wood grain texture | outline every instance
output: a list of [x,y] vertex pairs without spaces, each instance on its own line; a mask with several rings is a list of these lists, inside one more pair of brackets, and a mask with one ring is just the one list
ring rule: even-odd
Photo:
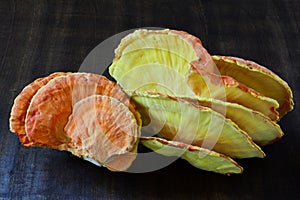
[[[300,57],[300,2],[296,0],[267,0],[225,1],[218,0],[206,1],[177,1],[173,0],[159,1],[42,1],[0,1],[0,95],[1,99],[0,110],[0,199],[153,199],[296,199],[300,199],[298,188],[300,184],[300,136],[299,131],[300,113],[296,106],[300,103],[300,66],[298,61]],[[8,120],[11,107],[14,99],[24,86],[35,79],[55,71],[77,71],[84,58],[97,44],[116,33],[133,28],[153,26],[185,30],[201,38],[204,45],[211,54],[233,55],[253,60],[270,68],[290,84],[295,96],[295,110],[282,119],[280,124],[286,135],[281,141],[263,148],[267,155],[266,159],[249,159],[237,161],[246,169],[243,175],[229,177],[198,170],[180,160],[165,168],[155,172],[141,174],[123,173],[114,173],[76,158],[67,153],[48,149],[28,148],[21,146],[16,136],[9,131]]]

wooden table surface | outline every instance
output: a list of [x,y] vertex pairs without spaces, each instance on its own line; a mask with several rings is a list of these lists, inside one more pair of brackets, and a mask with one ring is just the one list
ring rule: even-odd
[[[0,95],[1,99],[0,110],[0,199],[146,199],[300,199],[300,125],[298,105],[299,103],[300,81],[300,1],[269,0],[233,1],[208,1],[194,0],[176,1],[170,0],[162,1],[157,0],[141,1],[9,1],[1,0],[0,5]],[[129,29],[150,26],[184,30],[199,37],[210,54],[232,55],[253,60],[266,66],[275,72],[288,82],[294,92],[295,109],[279,122],[285,134],[282,140],[272,145],[263,148],[267,155],[266,159],[251,159],[237,160],[245,169],[243,174],[229,177],[196,169],[184,161],[179,160],[167,167],[151,173],[114,173],[72,156],[68,153],[47,149],[22,147],[16,136],[9,131],[8,118],[13,101],[23,87],[35,79],[55,71],[77,71],[84,59],[95,46],[110,36]]]

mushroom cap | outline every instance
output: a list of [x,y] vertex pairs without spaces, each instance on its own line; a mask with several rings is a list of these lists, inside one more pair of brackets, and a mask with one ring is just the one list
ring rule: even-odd
[[294,102],[293,101],[293,95],[291,89],[287,83],[277,75],[273,72],[265,67],[255,62],[247,60],[240,58],[229,56],[213,56],[213,59],[219,72],[223,75],[231,76],[238,81],[252,88],[268,97],[275,99],[279,104],[279,108],[277,109],[279,113],[279,117],[281,118],[287,113],[293,109]]
[[173,96],[152,92],[140,91],[131,91],[132,99],[136,102],[137,109],[140,113],[147,131],[154,133],[158,133],[162,137],[169,140],[173,140],[207,148],[209,147],[218,152],[234,158],[266,157],[264,153],[259,146],[257,146],[245,131],[241,129],[231,120],[211,109],[207,107],[192,103],[184,99]]
[[15,133],[19,138],[20,142],[25,146],[31,146],[32,142],[28,139],[25,128],[25,120],[28,108],[30,104],[31,100],[38,90],[45,85],[51,80],[56,77],[59,76],[66,74],[67,73],[61,72],[55,72],[46,77],[39,78],[25,87],[17,97],[15,98],[13,106],[11,110],[10,117],[9,122],[10,120],[10,130]]
[[191,63],[193,63],[196,67],[203,68],[210,71],[214,70],[215,65],[210,55],[205,48],[204,48],[200,39],[184,31],[166,29],[162,30],[153,30],[139,29],[128,35],[122,39],[118,47],[115,51],[115,59],[117,59],[123,55],[137,50],[144,49],[155,49],[166,50],[176,54],[187,59]]
[[243,172],[243,168],[237,164],[234,160],[227,156],[207,149],[196,146],[191,145],[176,141],[171,141],[164,139],[156,137],[141,137],[141,143],[145,146],[157,153],[167,156],[178,156],[187,161],[192,165],[200,169],[228,175],[233,174],[238,174]]
[[231,77],[216,74],[192,67],[188,75],[188,83],[191,88],[196,95],[211,98],[217,99],[225,101],[239,104],[262,113],[271,119],[271,120],[276,121],[279,119],[279,115],[276,109],[280,106],[277,101],[271,98],[267,97],[253,89],[248,87]]
[[213,110],[221,114],[235,123],[243,130],[252,138],[254,142],[261,146],[271,144],[276,141],[281,139],[284,134],[279,125],[277,124],[268,117],[257,111],[255,111],[242,105],[236,103],[226,102],[219,100],[210,98],[200,97],[194,98],[188,97],[183,98],[197,106],[199,105],[211,108]]
[[70,139],[64,132],[64,128],[68,121],[68,117],[72,114],[72,106],[79,101],[91,95],[96,94],[111,96],[122,102],[129,107],[138,119],[138,113],[135,111],[134,106],[131,102],[130,99],[117,84],[100,75],[88,73],[72,73],[60,76],[59,76],[49,81],[46,85],[39,89],[32,99],[28,109],[25,124],[27,136],[34,144],[34,145],[48,147],[63,150],[67,150]]
[[71,151],[76,155],[83,156],[94,160],[101,165],[103,165],[114,171],[125,171],[131,164],[136,156],[136,152],[139,136],[140,138],[140,126],[138,125],[134,115],[125,104],[112,97],[100,95],[93,95],[79,101],[74,105],[72,113],[66,126],[65,127],[65,131],[69,138],[71,138],[70,145],[73,150]]

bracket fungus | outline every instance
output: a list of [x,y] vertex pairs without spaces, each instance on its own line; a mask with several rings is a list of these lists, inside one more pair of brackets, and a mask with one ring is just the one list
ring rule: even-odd
[[[137,123],[136,118],[126,105],[112,97],[100,95],[93,95],[79,101],[73,106],[73,110],[68,122],[64,129],[70,140],[71,151],[76,155],[92,159],[101,165],[105,166],[110,169],[116,171],[123,171],[129,168],[136,156],[137,145],[140,134],[140,127]],[[116,161],[122,157],[122,162],[118,162]]]
[[[143,125],[154,134],[155,133],[166,139],[202,147],[209,146],[210,142],[209,135],[215,143],[210,145],[214,151],[236,158],[256,157],[265,157],[259,146],[270,144],[280,139],[284,134],[277,123],[286,113],[293,109],[292,91],[286,83],[274,73],[256,63],[238,58],[225,56],[210,56],[203,46],[200,40],[185,32],[179,32],[167,29],[158,31],[146,30],[138,30],[125,37],[115,51],[115,58],[109,69],[110,74],[133,98],[142,117]],[[236,138],[242,135],[248,140],[240,140]],[[221,134],[217,136],[213,133],[218,129]],[[252,146],[252,150],[246,148],[247,144]],[[211,58],[215,63],[210,63]],[[210,129],[208,123],[211,122]],[[276,88],[270,91],[272,87]]]
[[284,135],[279,125],[261,113],[257,111],[252,110],[242,105],[235,103],[226,102],[215,99],[210,99],[203,97],[198,97],[196,98],[184,98],[185,100],[195,104],[196,106],[199,105],[210,108],[215,111],[223,115],[227,118],[231,120],[236,124],[250,136],[256,144],[263,146],[272,143],[278,140]]
[[[108,169],[118,171],[122,171],[127,169],[135,158],[135,154],[137,147],[137,139],[140,133],[139,127],[141,123],[139,115],[135,110],[135,106],[126,93],[124,93],[120,86],[103,76],[89,73],[58,73],[50,75],[48,78],[39,79],[28,86],[25,91],[23,90],[17,98],[13,107],[10,120],[11,130],[17,134],[24,145],[29,146],[37,146],[69,151],[78,156],[92,159],[95,158],[97,162],[106,165],[107,160],[96,159],[105,152],[109,152],[110,148],[114,149],[112,145],[101,146],[93,150],[91,156],[83,155],[75,148],[73,141],[74,141],[73,135],[66,128],[67,122],[71,128],[72,121],[68,123],[69,118],[73,119],[77,119],[72,112],[81,112],[83,106],[96,106],[89,108],[98,109],[107,109],[106,111],[95,116],[94,123],[99,119],[106,119],[106,125],[110,124],[114,119],[114,115],[109,118],[108,109],[126,108],[126,114],[124,110],[119,110],[124,118],[118,120],[131,121],[132,127],[128,129],[129,124],[123,124],[124,128],[122,129],[128,136],[132,135],[131,143],[122,143],[120,139],[119,147],[122,151],[113,153],[107,158],[111,164],[107,164]],[[102,140],[106,140],[105,135],[107,128],[100,126],[98,132],[94,132],[94,138],[89,145],[97,146]],[[100,99],[101,107],[88,100],[78,104],[82,100],[93,95],[102,95]],[[81,132],[81,139],[87,141],[91,136]],[[127,165],[118,166],[118,159],[123,161],[127,160]],[[19,108],[22,113],[20,118],[16,113]],[[18,131],[18,127],[23,127],[22,132]],[[114,103],[107,107],[109,101]],[[119,132],[114,133],[119,136]],[[87,115],[88,121],[90,116]],[[26,136],[24,140],[24,132]],[[26,116],[24,120],[25,112]]]
[[[140,29],[124,37],[121,41],[118,47],[115,51],[115,57],[114,61],[123,56],[134,51],[144,49],[157,49],[169,51],[177,55],[186,59],[186,60],[199,68],[204,68],[210,71],[214,70],[215,66],[212,59],[210,55],[205,48],[204,48],[200,39],[184,31],[166,29],[164,30],[152,30]],[[113,69],[111,69],[111,73],[113,73]]]
[[265,155],[261,149],[254,143],[247,133],[240,129],[234,122],[209,108],[198,105],[192,104],[185,100],[170,96],[157,93],[137,92],[137,91],[130,94],[136,103],[137,109],[141,114],[144,121],[151,121],[151,125],[149,128],[154,132],[159,129],[159,135],[169,140],[173,140],[183,142],[194,145],[201,146],[205,144],[212,144],[211,148],[216,151],[235,158],[264,157]]
[[[243,169],[232,158],[238,159],[256,157],[262,158],[266,156],[260,147],[278,141],[284,134],[277,122],[286,114],[293,109],[293,96],[288,84],[272,71],[254,62],[235,57],[225,56],[211,56],[203,46],[201,40],[185,31],[171,30],[150,30],[140,29],[124,37],[115,51],[115,57],[108,70],[110,74],[116,81],[115,83],[100,75],[88,73],[70,73],[58,72],[36,80],[24,88],[14,101],[10,118],[10,130],[17,135],[24,146],[36,146],[68,151],[77,156],[113,171],[126,171],[136,159],[138,142],[161,155],[181,157],[197,168],[227,175],[242,173]],[[145,137],[142,129],[160,137]]]
[[187,161],[192,165],[200,169],[228,175],[233,174],[238,174],[243,172],[243,168],[237,164],[234,160],[227,156],[207,149],[196,146],[186,144],[181,142],[171,141],[162,138],[154,137],[141,137],[141,143],[148,148],[160,154],[167,156],[177,156]]
[[[244,106],[254,110],[262,113],[274,121],[278,121],[278,113],[276,110],[279,106],[277,101],[271,98],[265,96],[228,76],[220,76],[213,73],[207,72],[203,70],[193,68],[188,74],[188,84],[192,89],[196,96],[200,96],[222,100],[224,99],[228,102],[237,103]],[[224,90],[225,92],[225,98],[224,95]]]
[[15,98],[13,106],[11,112],[9,122],[10,120],[10,130],[18,135],[19,138],[21,143],[25,146],[31,146],[32,142],[28,139],[25,128],[25,121],[28,108],[30,104],[32,98],[41,87],[45,85],[52,79],[56,77],[65,74],[62,72],[59,72],[51,74],[49,76],[37,79],[24,88],[19,95]]
[[280,118],[293,109],[293,97],[292,92],[288,84],[272,71],[255,62],[247,60],[240,58],[228,56],[212,56],[213,59],[219,72],[223,75],[231,76],[238,81],[252,88],[270,98],[274,99],[278,102],[279,106],[278,110]]

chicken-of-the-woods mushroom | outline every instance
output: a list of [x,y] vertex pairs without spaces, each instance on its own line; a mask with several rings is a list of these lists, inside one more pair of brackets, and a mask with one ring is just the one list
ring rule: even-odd
[[[93,160],[102,164],[112,170],[118,171],[122,171],[127,169],[135,158],[140,132],[141,121],[139,113],[135,110],[135,106],[127,94],[122,90],[120,86],[103,76],[89,73],[55,73],[44,78],[38,79],[25,88],[15,100],[11,113],[10,122],[11,130],[19,136],[21,143],[27,146],[37,146],[69,151],[77,156]],[[107,126],[113,124],[120,132],[114,131],[110,133],[110,138],[119,138],[110,146],[97,145],[108,141],[105,134],[98,134],[102,131],[113,130],[112,127],[99,127],[98,131],[91,132],[87,135],[79,130],[84,124],[74,123],[73,119],[78,119],[84,111],[90,112],[95,109],[98,114],[94,119],[90,119],[90,115],[84,115],[89,120],[100,120],[101,124],[105,122]],[[80,145],[76,143],[75,135],[70,133],[71,129],[76,124],[75,130],[84,142],[89,140],[90,147],[98,147],[91,150],[92,154],[88,155],[78,150]],[[99,159],[105,153],[112,153],[105,159]],[[101,95],[95,101],[91,101],[93,95]],[[125,135],[122,142],[121,132]],[[113,147],[116,142],[118,144],[118,148]],[[126,135],[129,142],[125,143]],[[86,106],[92,110],[85,110]],[[120,148],[119,152],[114,150]],[[77,112],[79,116],[73,114]],[[113,123],[117,121],[120,124]],[[68,128],[65,128],[68,122]],[[122,116],[118,118],[114,117]]]
[[[137,157],[138,142],[161,155],[181,157],[197,168],[223,174],[239,174],[244,170],[232,158],[266,157],[260,146],[268,145],[280,139],[284,134],[277,122],[286,114],[293,109],[293,94],[288,84],[272,71],[252,61],[230,56],[211,56],[203,46],[200,39],[184,31],[166,29],[162,30],[152,30],[140,29],[124,37],[115,51],[115,56],[108,70],[116,83],[101,75],[86,73],[57,72],[36,80],[24,88],[15,99],[10,118],[10,130],[17,135],[24,146],[37,146],[69,151],[73,154],[100,166],[104,166],[113,171],[127,171]],[[150,133],[153,137],[146,137],[142,130]]]

